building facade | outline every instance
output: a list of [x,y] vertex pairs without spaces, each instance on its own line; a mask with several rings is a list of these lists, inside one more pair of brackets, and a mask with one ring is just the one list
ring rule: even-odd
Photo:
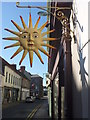
[[22,88],[21,92],[22,90],[21,94],[22,92],[21,97],[22,95],[21,99],[24,100],[26,99],[26,97],[30,96],[30,88],[31,78],[31,74],[25,70],[25,66],[21,66],[19,71],[20,71],[22,77],[22,81],[21,90]]
[[30,93],[30,82],[28,78],[22,73],[20,72],[16,69],[16,65],[12,65],[10,64],[2,58],[0,56],[0,60],[2,63],[1,68],[2,68],[0,76],[1,79],[2,77],[1,81],[2,79],[1,83],[3,84],[1,84],[2,90],[2,102],[5,103],[17,101],[21,100],[25,100],[28,95],[29,97]]
[[15,65],[11,65],[6,61],[2,58],[0,56],[0,58],[2,62],[2,73],[3,77],[2,82],[2,102],[9,102],[16,101],[20,100],[20,96],[21,86],[21,77],[15,67],[17,67]]
[[5,76],[4,83],[4,87],[3,91],[4,95],[4,100],[7,99],[7,101],[16,101],[20,100],[20,96],[21,82],[21,76],[16,72],[9,67],[7,66],[5,66],[5,71],[4,72]]
[[43,97],[43,78],[40,76],[36,74],[33,74],[31,77],[31,82],[30,86],[31,90],[29,91],[31,91],[31,95],[36,97],[39,98]]
[[[90,93],[89,88],[89,75],[90,75],[88,71],[88,65],[89,67],[88,60],[88,44],[90,44],[89,42],[88,33],[88,1],[82,1],[82,4],[80,0],[76,0],[75,2],[74,0],[72,5],[73,11],[73,24],[71,21],[71,28],[72,28],[74,32],[75,38],[72,37],[71,50],[72,48],[72,66],[73,80],[72,84],[73,90],[72,95],[73,93],[73,114],[74,118],[89,118],[89,104],[90,104],[88,100],[88,93]],[[85,15],[85,17],[82,16]],[[77,106],[79,107],[76,107]]]
[[21,85],[21,100],[25,100],[26,98],[26,97],[30,96],[30,81],[25,75],[21,73],[22,78]]
[[[88,106],[89,106],[88,96],[90,91],[89,90],[89,84],[88,79],[89,81],[88,62],[88,43],[89,45],[88,36],[88,27],[87,23],[88,19],[88,2],[83,1],[82,4],[80,0],[75,0],[77,1],[67,2],[63,2],[53,1],[49,3],[49,7],[58,7],[61,9],[54,8],[50,9],[51,11],[54,15],[50,15],[50,30],[55,29],[55,32],[50,34],[49,38],[50,37],[61,38],[57,41],[50,41],[49,44],[54,46],[58,49],[54,50],[49,48],[49,53],[51,57],[48,61],[48,72],[50,76],[48,80],[50,84],[48,84],[49,94],[49,98],[51,101],[49,100],[49,108],[50,114],[52,118],[88,118],[89,116],[88,114],[89,110]],[[86,15],[84,19],[82,13],[83,13]]]

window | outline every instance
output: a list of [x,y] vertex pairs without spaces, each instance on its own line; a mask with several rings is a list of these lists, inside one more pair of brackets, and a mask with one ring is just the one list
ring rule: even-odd
[[17,79],[18,78],[14,77],[14,85],[18,84],[17,83]]
[[17,76],[16,78],[16,86],[17,84]]
[[10,72],[9,75],[8,83],[10,83]]
[[21,86],[21,79],[19,79],[19,86]]
[[11,77],[11,85],[13,82],[13,74]]
[[7,82],[8,74],[8,72],[6,72],[6,77],[5,82]]
[[17,79],[17,86],[18,84],[18,77]]
[[15,76],[15,86],[17,83],[17,78]]
[[14,78],[13,76],[13,86],[14,84],[15,76]]

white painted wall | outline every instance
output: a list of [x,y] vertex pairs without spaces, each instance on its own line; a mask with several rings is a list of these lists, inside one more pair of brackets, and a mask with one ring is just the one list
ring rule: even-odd
[[27,99],[25,98],[29,96],[29,90],[26,88],[22,88],[22,100],[23,100]]
[[[89,75],[88,84],[89,88],[88,89],[88,117],[90,120],[90,54],[88,53],[88,70]],[[90,39],[90,0],[88,3],[88,39]],[[89,41],[88,47],[88,51],[89,53],[90,49],[90,43]]]
[[[9,87],[13,88],[11,87],[16,88],[20,89],[19,90],[18,95],[18,101],[20,99],[20,95],[21,85],[21,76],[14,71],[10,68],[7,66],[5,66],[4,76],[5,74],[4,82],[4,86]],[[8,72],[8,75],[7,82],[5,82],[6,76],[6,72]],[[16,84],[13,84],[14,76],[15,78]],[[10,83],[8,83],[9,75],[10,72]],[[11,83],[11,75],[13,75],[12,84]],[[4,95],[4,90],[3,93]]]
[[4,94],[2,94],[4,90],[3,88],[4,86],[4,77],[6,77],[0,74],[0,83],[1,91],[1,95],[0,96],[2,97],[0,97],[2,100],[3,102]]
[[[75,30],[76,38],[77,38],[78,45],[76,43],[75,45],[74,40],[73,38],[72,40],[72,59],[73,81],[73,113],[74,117],[79,118],[88,118],[88,81],[90,74],[89,76],[88,67],[88,44],[87,44],[80,53],[78,50],[78,46],[79,45],[80,50],[85,44],[88,40],[88,0],[76,0],[73,2],[75,2],[74,6],[76,11],[76,15],[79,22],[82,27],[83,25],[83,32],[81,32],[79,25],[78,23]],[[71,27],[73,30],[72,24]],[[80,66],[81,64],[81,68]]]
[[[4,73],[5,71],[4,75],[5,73],[4,86],[12,87],[21,89],[19,88],[21,88],[21,76],[19,75],[10,68],[7,66],[5,66],[5,70]],[[17,81],[16,84],[13,85],[13,82],[11,85],[11,81],[10,79],[10,83],[6,82],[5,83],[6,76],[6,72],[8,72],[8,76],[7,80],[9,77],[9,72],[11,77],[12,74],[13,76],[14,77],[19,79],[14,79]]]

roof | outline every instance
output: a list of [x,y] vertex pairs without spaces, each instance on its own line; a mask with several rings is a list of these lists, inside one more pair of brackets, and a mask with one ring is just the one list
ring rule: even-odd
[[31,77],[32,78],[38,77],[44,79],[42,77],[37,74],[32,74]]
[[12,70],[13,68],[12,69],[9,63],[6,61],[0,56],[0,70],[2,75],[4,75],[4,71],[5,67],[6,66],[10,67]]
[[28,79],[31,80],[31,74],[25,70],[24,73],[25,77],[26,75]]
[[17,70],[20,76],[24,77],[24,78],[29,80],[27,76],[22,72],[21,72],[18,70]]
[[0,74],[4,74],[2,72],[2,61],[0,57]]
[[0,56],[0,74],[4,75],[4,70],[6,65],[7,66],[19,75],[23,77],[24,77],[24,78],[29,80],[24,74],[19,71],[20,70],[15,69],[15,67],[10,64],[4,59]]

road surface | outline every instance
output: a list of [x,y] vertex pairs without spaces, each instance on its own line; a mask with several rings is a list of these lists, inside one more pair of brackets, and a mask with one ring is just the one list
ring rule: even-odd
[[29,120],[28,119],[33,117],[34,115],[39,109],[44,103],[45,105],[45,101],[47,104],[47,99],[36,99],[35,102],[31,103],[29,103],[21,102],[15,105],[10,106],[5,108],[3,108],[2,113],[2,118],[4,119],[8,118],[7,119],[13,118],[14,119],[20,118],[21,119]]

